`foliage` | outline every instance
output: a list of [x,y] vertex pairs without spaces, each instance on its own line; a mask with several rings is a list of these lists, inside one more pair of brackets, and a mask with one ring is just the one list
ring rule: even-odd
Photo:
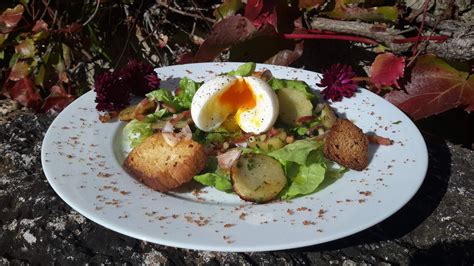
[[[409,17],[411,9],[394,3],[399,1],[340,0],[246,0],[200,1],[200,7],[193,1],[94,1],[53,1],[20,1],[7,7],[3,3],[0,18],[0,50],[2,93],[16,100],[23,105],[39,111],[59,111],[87,88],[78,77],[76,70],[95,60],[106,62],[100,68],[117,68],[132,47],[135,54],[157,66],[170,64],[221,60],[262,62],[281,65],[293,65],[306,53],[305,42],[323,40],[336,40],[348,42],[373,54],[375,59],[367,65],[367,74],[356,70],[357,76],[350,75],[352,84],[365,81],[367,87],[398,106],[415,120],[459,107],[469,112],[474,109],[473,77],[469,68],[457,69],[444,60],[433,55],[426,55],[422,49],[426,44],[444,42],[453,37],[426,33],[424,23],[416,23],[416,16],[424,17],[431,5],[421,5],[415,16]],[[367,22],[374,36],[363,36],[344,32],[311,29],[311,19],[324,17],[339,21],[354,20]],[[375,37],[377,33],[389,33],[391,29],[399,29],[404,34],[381,40]],[[178,20],[184,16],[190,18],[192,28],[188,31]],[[327,62],[321,72],[330,73],[330,65],[346,62]],[[162,30],[167,27],[177,34],[167,36]],[[106,45],[110,40],[122,42],[110,47]],[[404,50],[393,49],[397,45],[408,48]],[[403,30],[408,26],[412,29],[405,34]],[[196,23],[201,32],[195,33]],[[169,12],[182,17],[172,17]],[[188,4],[191,9],[183,9]],[[188,10],[199,10],[194,13]]]

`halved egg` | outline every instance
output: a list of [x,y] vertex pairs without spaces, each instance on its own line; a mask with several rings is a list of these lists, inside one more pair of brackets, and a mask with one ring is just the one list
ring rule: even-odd
[[208,132],[216,129],[224,123],[229,124],[236,123],[244,132],[257,134],[269,130],[273,125],[278,117],[279,109],[278,99],[275,93],[267,83],[259,78],[255,77],[237,77],[224,75],[215,78],[204,83],[198,90],[193,98],[191,108],[191,116],[196,126],[203,131]]

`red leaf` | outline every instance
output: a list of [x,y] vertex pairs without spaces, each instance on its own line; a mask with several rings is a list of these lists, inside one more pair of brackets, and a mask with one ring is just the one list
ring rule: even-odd
[[7,8],[0,16],[0,30],[2,33],[6,33],[10,31],[14,28],[15,28],[18,23],[21,19],[24,11],[24,9],[22,5],[18,4],[15,8]]
[[265,1],[259,0],[248,0],[246,6],[245,11],[245,15],[254,25],[258,29],[259,29],[266,25],[272,25],[275,30],[277,29],[277,12],[276,8],[278,4],[278,0],[269,0]]
[[423,118],[458,107],[464,107],[467,112],[474,111],[474,75],[470,75],[466,72],[459,71],[449,65],[444,61],[433,55],[427,55],[418,57],[411,74],[411,81],[406,87],[406,93],[402,91],[393,91],[385,96],[386,99],[396,105],[411,116],[415,120]]
[[9,76],[9,80],[16,81],[17,81],[26,77],[29,73],[30,72],[28,64],[22,61],[18,61],[13,65]]
[[231,16],[222,20],[215,24],[209,36],[200,47],[194,59],[195,62],[201,62],[212,61],[223,51],[229,48],[233,45],[249,39],[252,37],[256,30],[252,23],[247,18],[240,16]]
[[50,90],[50,94],[45,100],[41,108],[41,111],[46,112],[53,113],[57,113],[61,111],[75,99],[72,95],[68,94],[64,89],[59,86],[55,85]]
[[383,86],[393,86],[399,87],[397,80],[404,75],[405,61],[404,57],[398,57],[391,53],[385,53],[377,56],[371,66],[370,73],[371,78],[374,83],[379,89]]
[[48,32],[48,24],[42,20],[37,20],[32,30],[33,33],[37,33],[42,31],[44,32]]
[[5,84],[4,90],[9,97],[15,100],[24,106],[35,109],[38,108],[41,102],[41,97],[38,92],[35,88],[34,83],[29,78],[25,77],[17,81],[8,80]]

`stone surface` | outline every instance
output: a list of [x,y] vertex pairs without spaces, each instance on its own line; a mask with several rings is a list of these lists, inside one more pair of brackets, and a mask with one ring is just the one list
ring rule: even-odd
[[142,264],[162,264],[166,265],[197,264],[215,265],[226,264],[251,265],[298,265],[303,264],[372,265],[412,264],[431,265],[472,265],[474,261],[474,152],[451,144],[428,141],[429,157],[429,171],[422,187],[412,200],[398,212],[386,220],[375,226],[352,236],[328,243],[299,249],[270,252],[246,253],[228,253],[193,251],[169,247],[148,243],[118,234],[92,222],[73,210],[60,199],[48,184],[41,168],[40,149],[43,136],[54,117],[50,115],[38,115],[24,111],[16,111],[0,120],[0,264],[45,263],[72,264],[97,263]]

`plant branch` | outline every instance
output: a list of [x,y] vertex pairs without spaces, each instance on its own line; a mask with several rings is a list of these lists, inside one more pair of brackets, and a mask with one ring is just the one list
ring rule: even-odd
[[371,39],[362,37],[345,35],[325,34],[283,34],[282,36],[287,39],[326,39],[341,40],[352,41],[369,44],[372,45],[378,45],[379,43]]
[[198,15],[184,11],[178,9],[170,6],[169,4],[163,3],[157,0],[156,3],[159,6],[164,7],[173,12],[181,15],[191,17],[209,22],[211,23],[215,23],[217,21],[214,19],[210,18],[199,15]]
[[389,47],[393,52],[398,53],[405,52],[410,48],[412,44],[400,43],[393,43],[393,39],[403,39],[404,37],[398,30],[390,28],[386,28],[382,30],[378,28],[373,24],[364,22],[352,21],[343,21],[317,17],[311,23],[311,28],[314,30],[319,30],[336,32],[340,33],[360,36],[372,39]]

